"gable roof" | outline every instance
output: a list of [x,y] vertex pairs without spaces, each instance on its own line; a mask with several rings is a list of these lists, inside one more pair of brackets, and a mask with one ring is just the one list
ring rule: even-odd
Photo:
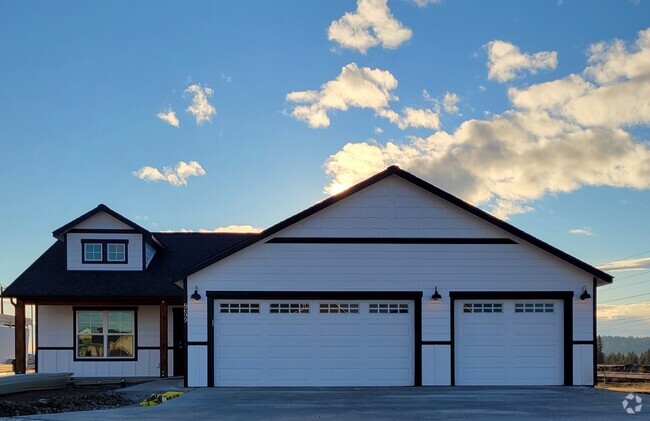
[[164,243],[165,249],[158,251],[146,271],[89,271],[85,270],[67,271],[66,244],[58,240],[11,284],[4,291],[5,296],[24,298],[90,298],[94,297],[133,298],[149,298],[182,297],[182,290],[168,281],[169,275],[204,260],[256,234],[208,233],[154,233]]
[[164,248],[164,245],[146,229],[137,224],[114,211],[104,204],[99,204],[97,207],[89,211],[52,232],[52,235],[59,240],[62,240],[62,236],[84,221],[102,212],[106,213],[124,224],[129,226],[141,234],[147,239],[159,248]]
[[338,194],[330,197],[266,229],[259,234],[243,241],[169,277],[174,283],[211,265],[284,229],[372,185],[390,176],[395,175],[462,209],[507,232],[596,277],[611,284],[613,277],[605,272],[574,257],[490,214],[468,203],[401,169],[397,166],[390,166],[385,170],[361,182]]

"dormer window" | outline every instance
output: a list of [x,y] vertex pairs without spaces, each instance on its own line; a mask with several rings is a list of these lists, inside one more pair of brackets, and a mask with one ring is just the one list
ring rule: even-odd
[[98,240],[84,239],[82,242],[82,263],[86,264],[101,263],[119,263],[123,264],[128,263],[128,240]]

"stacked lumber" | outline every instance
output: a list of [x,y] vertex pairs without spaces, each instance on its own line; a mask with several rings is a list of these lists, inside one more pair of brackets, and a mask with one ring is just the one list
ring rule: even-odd
[[34,373],[30,374],[19,374],[11,376],[0,377],[0,395],[29,391],[40,390],[60,389],[68,386],[71,382],[71,377],[72,373]]

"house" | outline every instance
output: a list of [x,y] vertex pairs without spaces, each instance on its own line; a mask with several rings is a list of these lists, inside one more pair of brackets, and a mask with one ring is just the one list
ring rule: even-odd
[[18,309],[26,303],[37,304],[37,371],[72,371],[77,376],[154,376],[183,375],[188,386],[297,386],[520,385],[593,385],[595,380],[596,288],[613,282],[613,277],[585,263],[394,166],[257,234],[152,233],[102,205],[53,232],[57,242],[8,288],[6,294],[18,298]]

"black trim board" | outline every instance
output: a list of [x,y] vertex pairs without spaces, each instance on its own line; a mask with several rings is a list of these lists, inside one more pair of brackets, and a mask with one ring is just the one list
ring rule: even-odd
[[450,194],[415,176],[395,166],[390,166],[385,170],[357,184],[346,190],[304,210],[274,225],[263,231],[258,235],[243,241],[197,264],[171,276],[170,281],[177,281],[219,261],[249,246],[267,238],[288,227],[354,194],[390,176],[395,175],[450,203],[487,222],[494,225],[512,235],[517,237],[582,270],[610,284],[613,280],[612,276],[560,250],[537,238]]
[[297,300],[392,300],[408,300],[414,302],[413,312],[414,324],[414,386],[422,386],[422,303],[423,291],[417,291],[300,291],[206,291],[208,302],[207,316],[208,336],[208,387],[214,387],[215,356],[214,349],[214,301],[221,299]]
[[592,300],[593,310],[592,309],[593,317],[592,323],[593,331],[593,386],[596,386],[597,382],[597,364],[598,366],[597,358],[598,354],[597,349],[597,291],[597,284],[598,280],[595,276],[593,279],[593,296]]
[[184,361],[184,368],[183,383],[184,387],[188,387],[188,366],[189,352],[188,347],[190,343],[188,340],[188,328],[187,317],[188,311],[187,297],[188,293],[187,286],[187,278],[183,278],[183,310],[184,314],[183,323],[185,324],[184,333],[183,332],[184,337],[183,340],[186,345],[186,349]]
[[593,345],[594,343],[594,341],[590,340],[574,340],[573,343],[573,345]]
[[514,240],[507,238],[397,238],[393,237],[373,238],[345,237],[275,237],[265,242],[268,243],[297,244],[457,244],[461,245],[466,244],[517,244]]
[[455,386],[455,373],[456,369],[455,358],[455,300],[562,300],[563,302],[563,329],[564,385],[569,386],[573,385],[573,304],[574,291],[449,291],[450,302],[450,323],[451,345],[450,349],[451,373],[451,386]]

